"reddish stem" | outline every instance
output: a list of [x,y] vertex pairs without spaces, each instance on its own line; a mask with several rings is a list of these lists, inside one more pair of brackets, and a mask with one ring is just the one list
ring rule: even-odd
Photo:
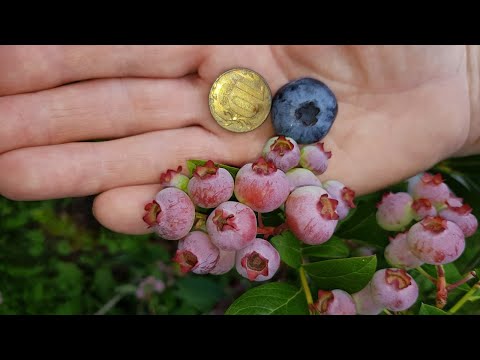
[[436,307],[440,309],[443,309],[447,303],[448,292],[447,291],[445,275],[444,269],[442,265],[437,265],[437,290],[436,303]]
[[260,228],[264,228],[264,226],[262,216],[260,212],[258,212],[257,215],[258,221],[258,225]]
[[469,273],[463,278],[454,283],[447,286],[446,289],[447,291],[451,291],[460,286],[464,284],[472,279],[476,277],[476,273],[473,271],[472,271]]

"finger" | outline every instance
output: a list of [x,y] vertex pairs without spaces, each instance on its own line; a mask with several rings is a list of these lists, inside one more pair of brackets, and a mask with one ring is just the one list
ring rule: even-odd
[[137,78],[92,80],[34,93],[0,97],[0,129],[0,153],[17,148],[56,144],[74,141],[98,139],[109,139],[133,135],[155,130],[183,127],[194,125],[203,125],[206,119],[210,119],[207,100],[208,90],[194,75],[178,79],[145,79]]
[[211,158],[215,161],[223,156],[217,137],[200,127],[190,127],[181,129],[158,131],[111,141],[99,142],[74,143],[19,149],[0,155],[0,168],[3,172],[0,178],[0,194],[15,200],[35,200],[81,196],[96,194],[115,187],[130,185],[138,185],[158,182],[160,173],[169,168],[175,168],[180,164],[185,165],[185,161],[190,158]]
[[208,52],[208,47],[202,46],[116,46],[0,46],[0,95],[7,95],[41,90],[72,82],[89,79],[112,77],[164,77],[173,78],[196,72],[197,68]]
[[144,208],[147,203],[152,201],[156,193],[161,189],[160,185],[153,184],[151,185],[146,185],[122,187],[109,190],[101,194],[96,197],[93,206],[93,213],[97,220],[104,226],[116,232],[130,234],[143,234],[151,232],[151,231],[142,219],[145,213]]

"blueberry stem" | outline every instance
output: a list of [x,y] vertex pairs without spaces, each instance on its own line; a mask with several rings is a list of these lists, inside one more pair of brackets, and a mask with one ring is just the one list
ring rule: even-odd
[[446,287],[447,291],[451,291],[467,282],[476,277],[476,275],[475,271],[471,271],[461,279],[456,282],[451,284]]
[[310,312],[312,312],[313,300],[313,299],[308,283],[305,271],[303,267],[304,266],[301,266],[299,272],[302,285]]
[[436,306],[437,308],[442,309],[444,308],[447,302],[447,298],[448,294],[446,286],[446,282],[445,273],[443,266],[444,265],[438,265],[436,266],[437,270],[437,287]]
[[424,269],[419,266],[419,267],[416,268],[417,271],[426,278],[434,284],[438,283],[437,282],[437,279],[432,276],[425,271]]
[[452,307],[448,312],[448,313],[453,314],[457,312],[476,292],[480,289],[480,281],[473,285],[472,288]]
[[387,315],[393,315],[389,310],[385,309],[383,309],[383,312]]

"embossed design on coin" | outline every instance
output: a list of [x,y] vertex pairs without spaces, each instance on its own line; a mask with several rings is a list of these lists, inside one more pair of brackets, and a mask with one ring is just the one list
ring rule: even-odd
[[211,114],[220,126],[232,132],[247,132],[255,129],[263,123],[269,114],[271,107],[271,91],[265,80],[257,73],[249,69],[237,68],[228,71],[220,75],[213,84],[209,96],[209,103]]

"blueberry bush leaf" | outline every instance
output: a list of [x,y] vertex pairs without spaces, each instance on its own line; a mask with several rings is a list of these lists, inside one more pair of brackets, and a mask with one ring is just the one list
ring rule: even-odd
[[232,303],[225,313],[227,315],[304,315],[308,314],[308,308],[305,297],[302,289],[289,284],[276,282],[261,285],[251,289],[243,294]]
[[328,260],[302,265],[311,278],[321,289],[326,290],[341,289],[349,293],[354,293],[364,288],[371,279],[376,270],[377,262],[376,255],[370,256]]
[[302,261],[301,252],[301,246],[299,241],[290,231],[286,231],[281,234],[273,237],[271,240],[272,245],[276,248],[280,255],[282,261],[291,267],[297,269],[301,266]]
[[430,305],[423,303],[422,303],[419,311],[419,315],[448,315],[448,313],[442,310]]
[[314,257],[319,258],[344,258],[349,256],[349,249],[342,239],[334,236],[324,244],[312,246],[307,246],[302,249],[302,255]]

